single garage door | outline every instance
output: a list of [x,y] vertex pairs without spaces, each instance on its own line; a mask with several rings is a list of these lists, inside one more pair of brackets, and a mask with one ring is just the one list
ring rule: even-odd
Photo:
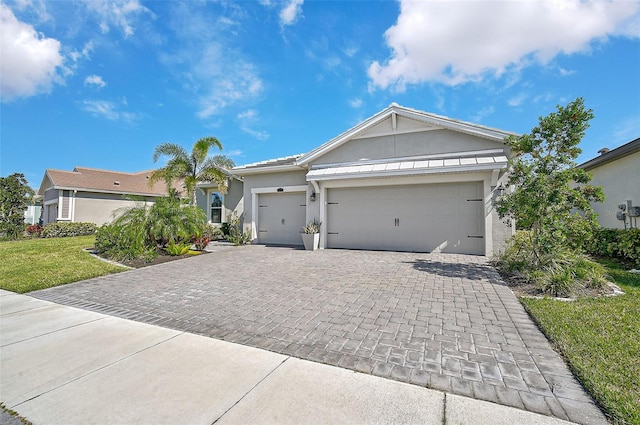
[[327,211],[327,247],[334,248],[428,252],[443,252],[484,255],[483,186],[481,182],[462,183],[329,189]]
[[292,245],[302,245],[302,240],[300,234],[301,229],[305,226],[306,208],[306,194],[303,192],[289,193],[260,194],[258,198],[258,242],[265,244]]

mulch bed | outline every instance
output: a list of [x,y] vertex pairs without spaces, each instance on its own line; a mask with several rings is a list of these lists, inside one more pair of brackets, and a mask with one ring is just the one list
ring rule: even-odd
[[[546,294],[539,289],[536,284],[523,277],[516,274],[508,274],[498,271],[509,288],[519,297],[533,297],[550,296]],[[615,292],[614,287],[607,285],[602,288],[578,288],[573,291],[571,296],[565,299],[573,299],[585,297],[598,297],[602,296],[613,295]]]
[[[167,254],[161,254],[149,261],[144,260],[146,259],[139,258],[131,260],[122,261],[121,263],[127,266],[134,268],[140,268],[164,263],[191,257],[196,256],[193,254],[188,254],[176,256],[172,256]],[[199,255],[203,255],[210,254],[206,251],[198,251],[201,253]]]

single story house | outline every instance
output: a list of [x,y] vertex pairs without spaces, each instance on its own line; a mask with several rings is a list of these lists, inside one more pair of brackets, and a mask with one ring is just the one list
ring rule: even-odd
[[598,221],[601,226],[607,228],[627,228],[631,225],[636,228],[640,221],[637,217],[629,217],[630,206],[640,206],[640,137],[615,149],[611,150],[605,148],[599,151],[600,155],[578,166],[590,173],[593,177],[590,184],[594,186],[603,186],[605,198],[604,203],[593,203],[592,208],[598,215]]
[[387,108],[309,152],[304,154],[235,167],[231,171],[242,178],[244,189],[242,207],[255,243],[301,245],[300,230],[306,223],[315,219],[321,222],[320,248],[337,248],[427,252],[444,252],[492,256],[503,248],[507,239],[513,234],[514,228],[500,219],[494,208],[494,201],[499,194],[511,152],[502,141],[511,133],[400,106],[394,103]]
[[[73,171],[65,171],[49,169],[46,170],[37,194],[42,206],[42,219],[43,225],[57,221],[80,222],[92,222],[100,225],[113,220],[115,213],[124,208],[132,207],[141,202],[153,203],[157,197],[167,196],[166,183],[159,182],[150,188],[148,184],[148,179],[151,171],[146,171],[131,173],[102,170],[82,167],[75,167]],[[175,188],[180,191],[180,185],[176,183]]]
[[240,219],[244,210],[243,185],[242,179],[228,171],[220,168],[227,176],[227,187],[222,190],[218,187],[217,183],[211,182],[206,182],[198,184],[196,194],[197,206],[204,210],[207,215],[208,222],[215,225],[221,225],[228,222],[229,216],[235,213]]

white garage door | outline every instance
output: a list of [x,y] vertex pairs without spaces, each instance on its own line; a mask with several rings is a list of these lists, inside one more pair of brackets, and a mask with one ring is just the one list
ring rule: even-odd
[[258,242],[265,244],[296,245],[302,245],[302,240],[300,234],[300,229],[305,226],[306,208],[306,194],[302,192],[290,193],[260,194],[258,198]]
[[336,248],[430,252],[443,252],[484,255],[483,187],[481,182],[466,183],[418,185],[357,188],[328,189],[327,222],[327,247]]

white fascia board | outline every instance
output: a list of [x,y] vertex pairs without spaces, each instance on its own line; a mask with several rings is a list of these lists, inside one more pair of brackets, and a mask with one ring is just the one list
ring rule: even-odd
[[409,109],[403,107],[399,107],[398,113],[402,116],[433,125],[452,130],[473,135],[480,137],[498,141],[502,141],[506,137],[515,133],[513,133],[491,128],[455,120],[447,117],[442,117]]
[[353,138],[358,134],[374,125],[375,125],[387,118],[395,111],[390,107],[369,118],[352,128],[325,143],[319,147],[300,157],[296,162],[299,165],[305,165],[309,162],[340,146],[347,141]]
[[420,170],[412,169],[399,169],[392,172],[374,172],[346,173],[337,173],[328,175],[312,176],[307,176],[307,181],[322,181],[352,179],[373,178],[384,178],[402,176],[454,173],[464,173],[480,171],[487,171],[505,169],[508,165],[505,163],[496,163],[492,164],[487,164],[468,166],[460,166],[429,168]]
[[233,169],[234,173],[240,176],[259,174],[273,173],[277,172],[296,171],[302,171],[307,168],[293,164],[288,165],[268,166],[252,168],[244,169]]
[[454,120],[446,117],[441,117],[423,112],[402,107],[396,104],[392,104],[391,106],[327,142],[314,150],[300,157],[295,163],[299,165],[305,165],[309,162],[340,146],[347,141],[357,137],[358,134],[371,127],[379,123],[393,114],[403,117],[426,123],[431,125],[496,141],[503,141],[505,137],[514,134],[509,132]]

